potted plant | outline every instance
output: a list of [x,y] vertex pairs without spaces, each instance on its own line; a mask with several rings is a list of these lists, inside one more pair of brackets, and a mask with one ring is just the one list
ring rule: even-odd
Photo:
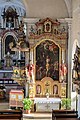
[[63,98],[61,101],[61,107],[64,109],[71,109],[71,99],[69,98]]
[[31,107],[31,106],[33,102],[30,98],[24,98],[23,101],[23,106],[25,111],[26,109],[26,113],[30,113]]

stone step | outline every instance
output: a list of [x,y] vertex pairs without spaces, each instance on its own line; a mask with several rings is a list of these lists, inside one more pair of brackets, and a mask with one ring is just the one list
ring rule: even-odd
[[32,113],[28,114],[23,114],[23,118],[30,119],[51,119],[52,118],[52,114],[50,113]]

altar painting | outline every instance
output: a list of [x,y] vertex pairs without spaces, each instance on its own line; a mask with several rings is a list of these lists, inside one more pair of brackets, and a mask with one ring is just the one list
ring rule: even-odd
[[9,51],[10,54],[15,54],[15,51],[12,51],[11,49],[16,46],[15,39],[14,40],[13,36],[10,35],[6,37],[5,42],[5,53],[6,55]]
[[36,80],[40,80],[45,77],[50,77],[54,80],[59,80],[59,48],[54,42],[49,40],[46,40],[42,42],[36,47]]

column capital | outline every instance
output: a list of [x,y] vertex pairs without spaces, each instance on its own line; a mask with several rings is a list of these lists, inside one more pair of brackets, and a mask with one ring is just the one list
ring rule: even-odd
[[72,24],[72,18],[66,18],[62,19],[56,19],[61,23],[66,23],[67,21],[68,24]]
[[33,24],[34,24],[38,21],[39,21],[40,18],[23,18],[24,23]]
[[68,24],[69,25],[73,24],[72,23],[72,18],[65,18],[65,20]]

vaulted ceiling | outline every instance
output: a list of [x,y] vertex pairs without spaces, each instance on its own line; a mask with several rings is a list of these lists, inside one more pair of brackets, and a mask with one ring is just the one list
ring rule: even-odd
[[56,18],[60,18],[71,17],[72,15],[72,0],[0,0],[0,10],[1,8],[0,12],[2,12],[4,8],[6,9],[10,6],[12,6],[14,9],[15,7],[19,15],[23,16],[26,15],[26,17],[35,17],[42,18],[47,17]]
[[46,17],[58,18],[71,17],[72,15],[72,0],[23,0],[25,6],[27,11],[27,16],[30,17],[45,17],[48,16]]
[[0,0],[0,15],[1,15],[5,7],[5,11],[8,7],[12,6],[11,7],[15,9],[15,7],[17,12],[20,16],[24,16],[26,12],[24,4],[22,1],[23,0]]

